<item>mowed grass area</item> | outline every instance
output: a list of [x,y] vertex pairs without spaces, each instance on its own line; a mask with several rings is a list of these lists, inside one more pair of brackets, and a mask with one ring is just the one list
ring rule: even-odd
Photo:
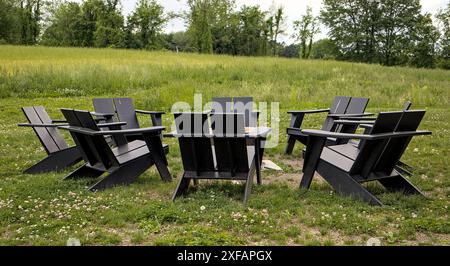
[[[441,70],[427,70],[407,68],[386,68],[381,66],[327,61],[308,61],[267,58],[254,58],[114,50],[0,46],[0,245],[64,245],[69,237],[79,238],[83,245],[250,245],[364,245],[369,238],[378,237],[384,245],[450,245],[449,207],[450,203],[450,109],[450,72]],[[58,108],[66,107],[92,110],[91,98],[96,97],[123,96],[133,97],[139,109],[170,111],[172,104],[178,101],[193,102],[194,93],[201,93],[205,102],[214,96],[254,96],[256,101],[280,102],[280,142],[277,148],[267,150],[266,157],[283,167],[283,172],[263,171],[263,186],[255,185],[248,206],[241,204],[244,186],[227,182],[213,183],[203,182],[185,198],[171,202],[171,197],[182,172],[177,140],[164,139],[170,145],[169,168],[175,179],[169,184],[161,182],[155,168],[150,168],[135,184],[94,193],[85,190],[94,180],[85,179],[66,181],[61,179],[69,172],[25,176],[21,171],[44,157],[45,153],[31,129],[16,127],[18,122],[27,122],[19,107],[43,104],[54,118],[62,118]],[[369,189],[377,194],[386,205],[382,207],[373,207],[338,195],[320,178],[315,179],[309,192],[298,188],[301,175],[301,145],[297,145],[293,156],[282,155],[286,140],[285,131],[290,119],[286,111],[292,109],[327,108],[335,95],[370,96],[369,111],[399,110],[405,100],[412,100],[414,108],[427,108],[427,114],[420,128],[434,131],[432,136],[414,138],[402,160],[417,168],[410,180],[424,191],[428,198],[387,193],[378,184],[369,184]],[[314,115],[306,119],[306,127],[320,128],[324,115]],[[164,118],[164,124],[169,128],[173,119],[169,112]],[[140,120],[144,126],[150,123],[144,115]],[[64,133],[69,142],[70,136]]]

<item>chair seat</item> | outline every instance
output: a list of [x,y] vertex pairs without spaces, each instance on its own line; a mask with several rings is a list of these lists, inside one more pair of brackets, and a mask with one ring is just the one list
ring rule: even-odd
[[320,159],[321,159],[347,172],[349,172],[352,166],[353,166],[354,160],[351,159],[345,156],[338,152],[333,150],[328,147],[324,147],[324,148],[320,157]]
[[350,144],[346,144],[338,145],[328,146],[328,148],[350,159],[355,160],[357,157],[359,153],[359,151],[358,147],[354,145],[349,143]]
[[[123,164],[130,161],[140,157],[144,156],[149,153],[149,150],[147,145],[145,141],[139,140],[134,140],[136,141],[129,142],[129,143],[112,149],[114,154],[118,160],[119,164]],[[163,144],[163,149],[164,147],[165,152],[167,152],[168,145],[167,144]]]

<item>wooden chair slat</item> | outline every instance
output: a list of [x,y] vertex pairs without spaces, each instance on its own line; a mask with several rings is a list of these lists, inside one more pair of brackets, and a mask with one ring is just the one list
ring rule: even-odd
[[[60,149],[59,147],[47,129],[48,128],[40,127],[33,127],[33,129],[38,137],[41,143],[44,147],[48,155],[49,154],[59,151]],[[39,116],[36,111],[34,107],[23,107],[22,109],[29,123],[34,124],[44,124],[44,123]],[[49,123],[48,121],[45,123]]]
[[133,101],[131,98],[114,98],[114,103],[119,120],[127,123],[128,124],[122,127],[124,129],[128,129],[139,128],[140,126],[137,118]]
[[[57,128],[53,127],[48,127],[46,129],[60,150],[61,150],[65,149],[69,147],[67,143],[59,132]],[[35,106],[34,109],[41,120],[44,124],[50,124],[52,123],[52,119],[51,119],[43,106]]]
[[256,127],[257,125],[257,117],[253,112],[253,97],[234,97],[233,99],[234,103],[234,107],[233,107],[235,112],[244,114],[244,119],[246,128],[247,127]]
[[[351,99],[351,97],[345,96],[336,96],[334,99],[330,109],[329,114],[345,114],[345,110],[346,111]],[[334,121],[335,119],[331,117],[326,117],[322,126],[322,130],[330,131],[333,129],[334,125]]]
[[224,113],[228,113],[232,111],[232,98],[230,97],[216,97],[212,98],[212,112]]
[[366,108],[368,104],[370,99],[368,98],[364,98],[352,97],[345,112],[345,114],[360,114],[364,113]]

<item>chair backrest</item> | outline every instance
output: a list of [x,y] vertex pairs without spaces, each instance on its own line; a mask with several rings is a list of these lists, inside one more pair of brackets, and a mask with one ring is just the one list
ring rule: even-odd
[[[75,141],[81,152],[83,159],[92,166],[106,170],[114,166],[118,165],[117,159],[111,149],[104,137],[100,135],[98,136],[93,136],[86,134],[70,131]],[[69,109],[60,109],[70,126],[79,127],[99,131],[99,129],[89,111],[85,111]]]
[[[112,98],[94,98],[93,100],[93,104],[95,112],[99,113],[112,114],[116,114],[116,112],[113,100]],[[112,117],[111,121],[107,121],[110,122],[114,121],[114,117]]]
[[[374,168],[374,171],[378,171],[391,172],[394,168],[396,164],[400,159],[407,147],[412,137],[400,137],[398,138],[391,138],[387,144],[383,152]],[[396,125],[395,132],[416,131],[418,128],[426,112],[425,110],[413,110],[411,111],[404,111],[398,124]]]
[[215,166],[213,156],[211,141],[210,137],[208,137],[209,133],[208,115],[204,113],[175,113],[174,115],[177,132],[181,136],[178,138],[181,156],[184,170],[187,172],[194,172],[198,175],[202,172],[211,172],[215,171]]
[[233,108],[236,113],[240,113],[244,114],[244,119],[246,128],[247,127],[256,127],[257,123],[257,117],[253,112],[253,97],[234,97],[233,100],[234,104]]
[[330,108],[330,114],[344,114],[347,109],[349,103],[351,99],[351,97],[345,96],[336,96]]
[[244,115],[241,113],[215,113],[211,115],[211,125],[212,133],[217,137],[243,137],[245,134],[245,128]]
[[228,113],[231,112],[232,108],[232,98],[230,97],[215,97],[213,98],[212,99],[212,112],[224,113]]
[[364,98],[352,97],[345,112],[345,114],[360,114],[364,113],[368,104],[370,99],[368,98]]
[[[351,97],[345,96],[336,96],[333,101],[332,105],[331,105],[329,114],[345,114],[345,110],[346,111],[348,106],[351,99]],[[331,131],[334,125],[334,118],[328,117],[327,117],[324,122],[322,128],[322,130]]]
[[[231,113],[225,114],[215,114],[210,118],[216,124],[213,132],[218,133],[220,127],[222,135],[217,136],[211,135],[208,124],[208,115],[201,113],[184,113],[182,114],[175,114],[177,132],[184,135],[179,137],[180,150],[184,169],[186,172],[195,173],[199,176],[203,174],[208,174],[214,177],[216,172],[220,178],[232,177],[241,172],[248,173],[249,169],[247,154],[246,140],[244,136],[238,137],[229,137],[223,136],[223,130],[226,132],[231,130],[225,121],[229,121],[230,117],[240,117],[237,123],[242,126],[242,130],[232,127],[234,132],[242,132],[243,128],[243,119],[242,114],[235,114]],[[191,125],[202,124],[207,125],[200,128]],[[194,120],[203,121],[195,124]],[[220,123],[225,123],[220,126],[216,126]]]
[[405,111],[410,110],[411,106],[412,106],[412,102],[410,101],[406,101],[403,106],[403,110]]
[[[375,166],[379,160],[386,146],[390,139],[381,139],[379,140],[367,140],[362,144],[357,157],[354,162],[349,174],[359,174],[364,178],[368,176],[373,170]],[[402,116],[403,112],[380,112],[376,120],[370,133],[371,134],[389,133],[394,132]]]
[[127,129],[140,128],[139,123],[137,118],[133,101],[131,98],[114,98],[114,103],[119,121],[128,123],[126,125],[122,126],[122,129]]
[[94,98],[93,100],[93,104],[95,112],[102,113],[115,113],[114,103],[112,98]]
[[[33,129],[44,148],[47,153],[48,154],[52,153],[68,148],[68,144],[67,143],[59,132],[57,128],[53,127],[33,127]],[[48,114],[43,106],[35,106],[31,107],[23,107],[22,110],[27,119],[29,123],[34,124],[51,124],[52,121]]]
[[178,134],[182,134],[184,136],[192,136],[190,135],[201,136],[207,135],[210,133],[209,130],[210,129],[208,121],[208,113],[187,112],[182,113],[174,113],[174,117],[176,129]]
[[236,113],[232,114],[228,113],[229,114],[215,114],[211,116],[211,122],[214,138],[213,136],[214,149],[218,172],[233,177],[238,173],[248,173],[250,166],[248,161],[247,146],[247,142],[245,137],[244,116],[242,113]]

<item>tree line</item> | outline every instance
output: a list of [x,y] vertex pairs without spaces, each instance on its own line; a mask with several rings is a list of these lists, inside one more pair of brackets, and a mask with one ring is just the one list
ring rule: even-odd
[[[243,6],[238,9],[234,0],[187,0],[188,10],[180,14],[169,13],[155,0],[139,0],[131,13],[126,17],[121,13],[121,0],[85,0],[80,3],[68,1],[22,0],[0,0],[0,43],[21,44],[30,45],[37,44],[53,46],[102,47],[159,50],[163,49],[176,51],[253,56],[277,56],[303,58],[347,60],[356,62],[375,63],[389,66],[406,65],[431,68],[438,67],[450,69],[450,3],[435,16],[420,13],[422,8],[419,0],[323,0],[323,6],[319,16],[314,16],[311,7],[293,23],[294,34],[290,36],[296,42],[289,44],[280,41],[280,36],[287,36],[287,30],[285,10],[282,6],[273,6],[267,10],[263,10],[258,6]],[[183,18],[186,24],[187,31],[172,33],[164,33],[163,29],[170,20],[178,17]],[[322,40],[314,41],[322,25],[328,29],[328,37]]]

